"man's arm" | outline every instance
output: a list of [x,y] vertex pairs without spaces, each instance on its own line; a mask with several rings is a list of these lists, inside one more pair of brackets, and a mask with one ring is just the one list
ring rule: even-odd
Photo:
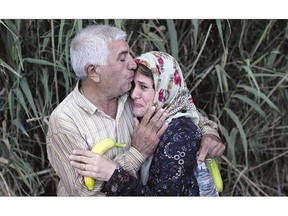
[[199,126],[202,132],[202,137],[199,152],[198,159],[197,163],[202,163],[205,159],[207,157],[211,157],[213,158],[222,156],[226,148],[221,139],[217,130],[218,130],[217,124],[201,114],[202,113],[198,112],[199,116]]
[[[98,180],[104,181],[108,181],[114,172],[117,166],[122,168],[135,177],[136,177],[139,169],[148,156],[150,156],[155,150],[163,134],[166,130],[168,126],[166,122],[167,115],[163,109],[159,110],[153,115],[155,111],[155,107],[148,110],[140,123],[135,119],[135,126],[132,139],[132,145],[129,150],[122,154],[117,155],[113,160],[113,161],[105,156],[101,156],[94,153],[90,151],[84,150],[74,150],[72,155],[68,158],[71,160],[71,165],[76,168],[78,173],[83,176],[91,177]],[[83,163],[86,164],[84,171],[83,167]]]
[[[47,137],[47,151],[49,162],[56,172],[56,173],[60,178],[61,183],[65,188],[65,194],[58,194],[56,195],[82,196],[95,195],[99,193],[101,189],[100,187],[96,190],[91,192],[87,190],[83,182],[83,177],[77,173],[75,169],[70,165],[69,155],[72,153],[73,149],[85,149],[86,143],[84,139],[80,137],[75,134],[71,134],[67,133],[59,128],[58,126],[61,125],[61,121],[59,117],[51,116],[49,122],[49,126],[50,128]],[[73,123],[70,126],[73,127]],[[67,121],[66,124],[67,127]]]

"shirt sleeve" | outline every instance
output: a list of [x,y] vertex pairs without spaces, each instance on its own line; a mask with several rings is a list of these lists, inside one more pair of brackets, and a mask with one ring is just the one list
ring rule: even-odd
[[122,195],[149,196],[177,196],[186,195],[194,196],[199,195],[198,186],[197,182],[194,176],[193,171],[196,165],[196,154],[198,150],[201,137],[200,130],[190,121],[185,118],[181,118],[183,122],[176,121],[172,121],[162,138],[156,151],[149,172],[149,179],[147,185],[143,185],[136,177],[132,176],[126,171],[119,167],[117,168],[110,179],[105,185],[103,189],[103,192],[110,196]]
[[[60,179],[58,190],[61,185],[61,190],[56,191],[58,196],[93,196],[100,195],[103,185],[103,181],[95,180],[94,190],[89,191],[84,182],[83,176],[79,175],[75,169],[75,168],[70,165],[69,157],[74,149],[87,149],[88,147],[85,138],[82,137],[75,124],[72,119],[57,113],[51,115],[49,121],[49,130],[47,136],[47,153],[50,164],[56,172]],[[118,154],[113,160],[119,166],[126,170],[131,176],[136,176],[140,167],[144,161],[144,157],[138,150],[131,146],[125,153]]]
[[136,177],[139,169],[144,162],[145,161],[144,157],[137,149],[132,146],[124,153],[118,155],[113,159],[116,164],[121,167],[127,171],[132,175]]
[[198,111],[199,117],[199,128],[201,129],[202,135],[202,136],[208,134],[216,136],[217,138],[221,140],[220,136],[219,136],[217,124],[213,121],[208,119],[208,118],[204,116]]
[[69,157],[74,149],[83,149],[87,148],[87,144],[85,140],[80,136],[79,132],[77,133],[77,129],[74,123],[66,119],[64,125],[63,120],[63,116],[59,116],[58,114],[50,115],[49,124],[49,130],[47,136],[47,155],[50,163],[53,168],[60,179],[60,186],[62,187],[60,191],[56,191],[58,196],[87,196],[96,195],[100,192],[101,188],[102,182],[96,182],[95,186],[93,191],[88,191],[84,183],[82,176],[77,173],[75,169],[70,164]]

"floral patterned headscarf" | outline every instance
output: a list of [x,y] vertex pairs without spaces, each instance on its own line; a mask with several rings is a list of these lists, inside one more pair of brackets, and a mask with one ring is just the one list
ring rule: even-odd
[[[187,87],[183,76],[182,71],[177,61],[170,55],[164,52],[152,51],[153,52],[148,52],[134,59],[137,64],[142,64],[149,68],[153,75],[154,84],[155,90],[155,94],[153,103],[158,109],[162,108],[166,108],[169,115],[167,121],[170,122],[173,118],[177,118],[182,116],[186,116],[191,118],[194,124],[198,126],[199,120],[199,116],[191,96]],[[144,163],[141,168],[141,182],[146,186],[148,179],[149,175],[149,171],[153,157],[151,154]]]
[[191,96],[187,87],[183,76],[182,71],[178,63],[175,58],[168,54],[163,52],[156,51],[152,51],[141,55],[141,56],[135,58],[135,62],[138,64],[142,64],[149,68],[153,75],[155,90],[155,94],[153,103],[158,109],[163,108],[167,108],[167,111],[170,116],[167,121],[170,122],[174,118],[182,116],[186,116],[191,118],[194,124],[198,126],[199,120],[199,116],[196,109]]

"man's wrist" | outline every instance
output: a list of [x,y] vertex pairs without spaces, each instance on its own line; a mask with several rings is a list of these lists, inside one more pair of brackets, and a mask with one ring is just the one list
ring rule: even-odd
[[135,170],[139,170],[142,165],[146,159],[144,155],[134,147],[132,145],[129,150],[126,153],[127,156],[133,166]]
[[219,137],[219,134],[209,133],[205,133],[207,134],[203,134],[202,137],[204,136],[209,137],[212,139],[217,140],[219,142],[223,143],[222,139]]
[[207,135],[215,136],[216,137],[221,141],[221,139],[218,132],[214,129],[208,126],[204,126],[201,128],[202,136]]

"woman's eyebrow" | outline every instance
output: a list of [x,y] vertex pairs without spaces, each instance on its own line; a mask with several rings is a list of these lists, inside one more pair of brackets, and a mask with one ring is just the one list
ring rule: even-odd
[[134,80],[137,82],[142,85],[149,85],[149,83],[144,81],[138,80]]

